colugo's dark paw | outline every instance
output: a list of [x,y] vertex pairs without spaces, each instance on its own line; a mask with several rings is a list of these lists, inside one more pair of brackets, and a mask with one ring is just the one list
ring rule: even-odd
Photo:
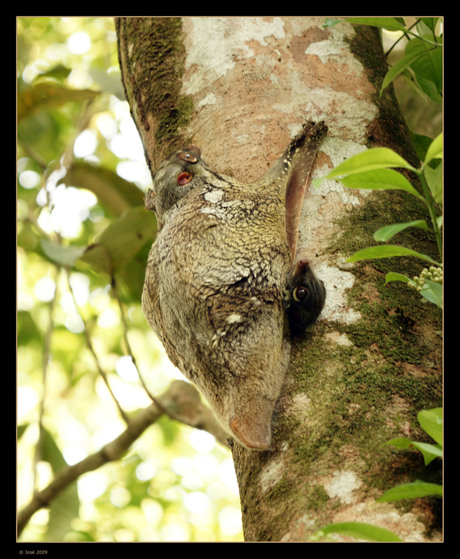
[[307,326],[315,321],[320,314],[324,305],[326,294],[326,290],[322,281],[318,279],[312,270],[307,259],[299,259],[292,267],[287,279],[286,287],[287,287],[286,311],[289,323],[290,332],[292,336],[299,336],[304,332]]

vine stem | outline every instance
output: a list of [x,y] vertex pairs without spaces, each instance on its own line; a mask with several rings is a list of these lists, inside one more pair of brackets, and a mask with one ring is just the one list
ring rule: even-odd
[[442,250],[442,238],[440,230],[437,222],[437,218],[434,207],[433,202],[432,196],[424,175],[423,170],[417,170],[422,186],[427,207],[429,212],[435,235],[439,253],[442,262],[443,251]]

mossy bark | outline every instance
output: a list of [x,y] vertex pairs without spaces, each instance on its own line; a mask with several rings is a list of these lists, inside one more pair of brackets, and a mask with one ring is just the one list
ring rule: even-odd
[[129,103],[132,115],[141,136],[149,169],[153,172],[158,164],[172,151],[183,145],[186,139],[180,130],[188,124],[192,104],[190,98],[181,94],[182,77],[185,52],[181,39],[182,19],[178,17],[136,17],[134,18],[116,18],[119,59],[126,99]]
[[[440,311],[402,283],[384,284],[385,272],[394,271],[415,276],[423,266],[414,259],[375,260],[352,265],[344,262],[355,250],[375,244],[372,235],[380,226],[425,217],[425,207],[408,194],[393,192],[374,193],[348,192],[332,182],[322,191],[309,190],[302,219],[301,241],[309,247],[314,267],[327,286],[328,301],[323,317],[292,348],[290,365],[273,424],[274,443],[272,452],[251,452],[235,444],[232,450],[240,491],[244,533],[246,541],[308,541],[317,530],[330,522],[351,521],[369,522],[392,530],[408,541],[438,541],[440,521],[438,501],[428,499],[378,505],[375,501],[384,490],[415,479],[439,480],[439,467],[434,463],[426,469],[418,451],[398,451],[383,444],[399,435],[426,441],[416,421],[417,411],[441,405],[442,324]],[[380,83],[387,68],[376,29],[342,24],[328,30],[322,29],[323,17],[261,18],[128,18],[118,22],[121,64],[127,95],[152,171],[166,151],[184,140],[194,140],[217,168],[241,179],[250,177],[252,167],[260,171],[284,149],[290,134],[305,118],[324,119],[331,130],[318,157],[317,177],[362,147],[385,146],[394,149],[413,164],[418,164],[408,131],[391,88],[379,96]],[[436,244],[426,231],[411,229],[401,233],[397,242],[436,257]],[[223,49],[216,58],[216,42],[221,32]],[[196,30],[209,29],[209,36],[195,37]],[[247,93],[257,86],[257,97]]]

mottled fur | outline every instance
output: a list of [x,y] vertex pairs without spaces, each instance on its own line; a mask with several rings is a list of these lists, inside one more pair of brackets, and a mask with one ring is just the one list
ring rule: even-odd
[[[288,280],[294,256],[297,236],[287,224],[300,209],[294,211],[289,189],[299,198],[298,188],[305,188],[317,148],[326,130],[323,124],[308,123],[282,156],[262,178],[251,184],[243,184],[210,170],[202,160],[200,149],[192,145],[172,155],[157,171],[154,182],[154,191],[145,198],[147,207],[156,211],[160,231],[149,254],[142,300],[145,316],[163,344],[170,359],[202,392],[222,426],[244,446],[261,450],[269,448],[271,440],[271,417],[282,386],[290,351],[290,335],[285,309],[290,299]],[[322,301],[312,313],[313,321],[321,311]],[[309,281],[318,281],[310,270]],[[304,158],[309,158],[309,168],[305,169]]]

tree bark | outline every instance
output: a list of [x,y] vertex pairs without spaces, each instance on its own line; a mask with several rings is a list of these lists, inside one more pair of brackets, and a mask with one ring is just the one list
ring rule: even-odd
[[[233,456],[240,492],[245,541],[307,541],[314,532],[331,522],[354,521],[372,523],[396,532],[404,541],[440,541],[440,505],[429,499],[377,504],[374,500],[388,488],[426,476],[436,476],[435,468],[426,469],[417,451],[398,451],[382,445],[391,438],[404,436],[423,441],[416,419],[417,411],[441,405],[441,315],[435,306],[421,303],[419,295],[400,284],[384,285],[385,272],[392,270],[415,276],[422,268],[412,259],[347,264],[346,260],[355,250],[374,244],[372,233],[382,225],[413,220],[425,214],[425,208],[412,196],[397,192],[372,193],[345,189],[335,181],[325,181],[320,188],[310,187],[304,204],[299,243],[306,247],[316,272],[326,285],[328,299],[321,318],[293,348],[289,368],[274,421],[274,450],[260,453],[234,445]],[[322,176],[343,160],[367,147],[388,146],[416,165],[417,159],[391,87],[379,96],[380,85],[387,68],[376,29],[342,23],[326,30],[323,17],[198,17],[194,18],[117,18],[120,64],[127,98],[145,148],[146,158],[152,172],[172,150],[191,142],[200,146],[205,160],[214,169],[248,182],[262,175],[307,118],[325,121],[330,131],[320,150],[314,176]],[[436,257],[436,247],[424,231],[409,230],[401,236],[401,243]]]

